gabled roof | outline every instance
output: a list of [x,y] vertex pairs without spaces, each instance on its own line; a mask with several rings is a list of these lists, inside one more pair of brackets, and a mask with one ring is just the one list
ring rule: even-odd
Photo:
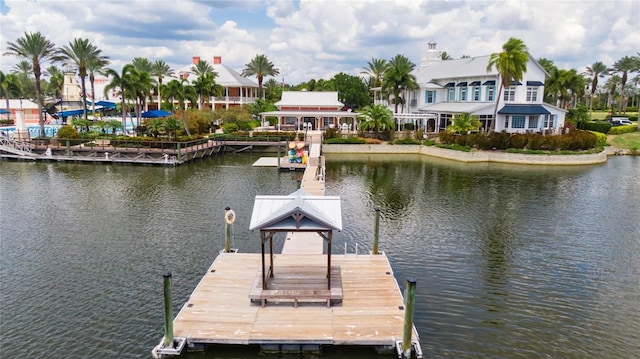
[[[9,109],[13,110],[18,109],[36,109],[38,108],[37,104],[33,101],[26,99],[9,99]],[[7,109],[6,101],[3,97],[1,100],[0,98],[0,108]]]
[[338,100],[338,93],[334,91],[330,92],[314,91],[283,91],[281,100],[275,103],[276,106],[302,106],[335,107],[342,107],[345,105]]
[[[215,78],[215,82],[224,87],[245,87],[258,88],[258,84],[254,81],[241,75],[241,74],[234,70],[224,64],[220,63],[221,64],[211,64],[212,68],[218,74]],[[176,72],[176,76],[173,78],[180,78],[180,74],[188,73],[188,81],[190,82],[196,79],[196,75],[192,73],[191,68],[196,65],[191,64],[183,67]]]
[[269,195],[256,195],[250,225],[250,230],[291,231],[313,231],[342,230],[340,196],[315,196],[301,189],[287,196]]

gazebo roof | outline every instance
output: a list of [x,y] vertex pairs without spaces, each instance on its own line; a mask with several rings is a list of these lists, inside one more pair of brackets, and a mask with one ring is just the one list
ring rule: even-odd
[[271,195],[256,195],[250,225],[250,230],[261,230],[282,232],[287,231],[319,231],[342,230],[340,196],[322,196],[312,195],[301,189],[293,193],[285,196]]

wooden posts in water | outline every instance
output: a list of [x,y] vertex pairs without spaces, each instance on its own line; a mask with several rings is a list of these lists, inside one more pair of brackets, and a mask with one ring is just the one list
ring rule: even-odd
[[280,162],[281,162],[280,148],[281,147],[277,146],[277,169],[279,170],[281,166]]
[[172,273],[168,272],[163,275],[164,281],[163,285],[164,293],[164,325],[165,331],[164,338],[164,348],[173,348],[173,322],[172,303],[171,274]]
[[413,319],[414,313],[415,295],[416,279],[408,279],[405,290],[405,311],[404,326],[402,346],[403,352],[403,357],[407,358],[411,358],[412,348],[412,341]]
[[235,214],[233,210],[229,207],[225,207],[225,213],[224,217],[225,221],[225,240],[224,253],[230,253],[231,251],[230,244],[231,246],[231,241],[232,225],[235,220]]
[[374,232],[373,254],[376,255],[378,254],[379,231],[379,229],[380,208],[375,208]]

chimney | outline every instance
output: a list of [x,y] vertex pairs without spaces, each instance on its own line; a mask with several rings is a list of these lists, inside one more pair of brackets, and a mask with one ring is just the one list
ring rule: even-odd
[[213,59],[213,64],[221,64],[222,60],[221,61],[221,56],[214,56]]
[[200,57],[198,56],[193,56],[192,59],[192,63],[193,65],[197,65],[199,63],[200,59]]

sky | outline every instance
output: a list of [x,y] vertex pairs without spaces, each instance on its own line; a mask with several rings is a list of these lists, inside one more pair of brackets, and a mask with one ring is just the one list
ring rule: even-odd
[[[418,0],[306,0],[284,1],[233,0],[225,1],[185,0],[146,0],[136,1],[114,0],[0,0],[0,51],[5,54],[8,42],[14,42],[26,32],[40,32],[58,47],[69,44],[75,38],[87,38],[111,59],[110,67],[118,70],[135,57],[145,57],[152,61],[163,60],[176,70],[190,65],[194,55],[213,63],[213,56],[221,56],[223,63],[239,72],[258,54],[264,54],[280,72],[276,79],[293,85],[313,79],[328,79],[340,72],[358,76],[372,58],[389,60],[397,54],[402,54],[418,65],[429,41],[436,41],[438,50],[445,51],[452,57],[488,55],[500,51],[503,44],[511,37],[522,39],[533,57],[551,59],[558,68],[582,70],[599,60],[609,66],[624,56],[634,56],[640,52],[640,0],[559,0],[493,1],[471,0],[440,1]],[[13,56],[2,56],[0,70],[8,74],[19,60]]]

